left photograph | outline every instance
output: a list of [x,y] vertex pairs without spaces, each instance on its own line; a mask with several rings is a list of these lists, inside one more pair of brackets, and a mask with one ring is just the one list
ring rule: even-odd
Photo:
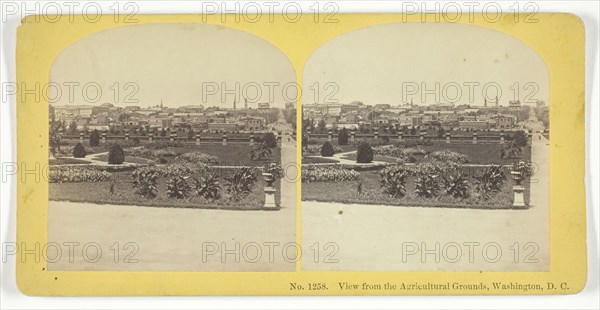
[[48,242],[69,245],[70,251],[48,261],[48,270],[154,271],[295,271],[296,260],[291,254],[296,245],[296,192],[295,175],[287,176],[286,170],[296,170],[296,97],[290,94],[297,81],[293,65],[279,49],[258,36],[230,28],[198,24],[148,24],[128,26],[97,32],[74,42],[57,56],[51,67],[49,94]]

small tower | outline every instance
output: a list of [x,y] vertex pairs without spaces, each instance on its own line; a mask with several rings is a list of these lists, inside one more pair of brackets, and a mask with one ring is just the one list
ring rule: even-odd
[[247,111],[248,107],[248,102],[246,98],[244,98],[245,103],[244,104],[244,109],[246,109]]
[[496,95],[495,99],[496,101],[495,106],[498,107],[499,105],[498,95],[497,97]]
[[488,105],[487,102],[487,98],[484,98],[484,106],[486,109]]
[[233,105],[233,110],[236,110],[236,101],[234,98]]

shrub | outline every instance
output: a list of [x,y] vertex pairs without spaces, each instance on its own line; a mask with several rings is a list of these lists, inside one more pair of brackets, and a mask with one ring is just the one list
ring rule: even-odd
[[349,136],[348,132],[346,128],[343,128],[338,135],[338,145],[347,145],[348,143]]
[[455,198],[468,198],[469,183],[464,173],[461,172],[454,176],[444,177],[444,187],[446,194],[451,196]]
[[357,163],[371,163],[373,159],[373,151],[370,145],[366,142],[362,142],[359,146],[357,152]]
[[93,147],[98,146],[100,142],[100,133],[97,131],[99,130],[93,130],[90,135],[90,146]]
[[221,190],[219,181],[216,173],[206,172],[197,178],[194,178],[194,189],[197,194],[198,195],[206,199],[210,199],[212,200],[219,199]]
[[145,169],[137,169],[132,172],[133,182],[133,188],[135,189],[135,193],[145,198],[155,198],[158,193],[157,180],[159,175],[156,171]]
[[404,197],[406,190],[406,183],[407,179],[410,174],[404,167],[397,167],[390,167],[383,169],[380,173],[381,179],[381,187],[383,187],[384,193],[388,194],[393,197]]
[[253,169],[249,167],[239,169],[232,177],[226,179],[229,183],[227,189],[228,193],[234,201],[238,201],[250,193],[254,184],[257,180],[256,176]]
[[182,199],[188,197],[191,190],[191,188],[187,181],[187,177],[180,176],[176,176],[171,178],[167,182],[167,188],[166,192],[169,197],[178,199]]
[[178,158],[186,162],[195,163],[201,163],[205,164],[216,165],[220,164],[220,162],[217,157],[199,152],[188,152],[178,156]]
[[79,143],[74,147],[73,152],[73,157],[76,158],[84,158],[87,154],[84,146],[80,143]]
[[436,196],[439,189],[439,184],[437,179],[438,175],[432,174],[424,175],[419,176],[415,182],[415,188],[414,192],[418,197],[431,198]]
[[321,156],[326,157],[330,157],[334,155],[334,149],[331,143],[329,142],[325,142],[322,146],[320,152]]
[[501,189],[506,177],[503,171],[501,166],[497,165],[492,165],[492,166],[485,168],[481,176],[477,177],[476,192],[478,192],[483,199],[489,199],[496,195]]
[[302,182],[332,182],[353,181],[358,179],[360,175],[357,171],[342,168],[338,166],[307,165],[302,165]]
[[[61,156],[73,156],[75,146],[63,145],[61,145],[59,149],[58,147],[55,151],[56,151],[56,155]],[[91,148],[85,147],[86,156],[94,153],[94,150]]]
[[125,158],[125,153],[122,147],[118,144],[113,144],[109,151],[108,163],[111,164],[121,164],[124,162]]

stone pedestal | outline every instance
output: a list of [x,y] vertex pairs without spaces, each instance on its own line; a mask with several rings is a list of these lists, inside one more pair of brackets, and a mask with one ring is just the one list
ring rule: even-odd
[[200,140],[201,142],[200,138],[200,135],[198,134],[197,133],[195,137],[196,139],[196,145],[200,145]]
[[265,194],[265,198],[264,209],[267,210],[276,210],[277,206],[275,200],[275,194],[276,190],[275,187],[265,187],[264,190]]
[[351,131],[350,136],[350,141],[354,142],[355,140],[356,135],[355,131]]
[[102,142],[103,144],[106,143],[106,133],[102,133]]
[[449,144],[451,143],[451,137],[450,133],[446,133],[446,143]]
[[84,133],[80,133],[80,140],[79,138],[80,142],[80,143],[84,143]]
[[275,201],[275,196],[276,190],[274,184],[273,186],[274,179],[275,181],[274,176],[270,173],[262,173],[262,175],[266,183],[265,187],[264,188],[265,196],[264,209],[267,210],[277,210],[278,208]]
[[374,140],[378,140],[379,138],[379,132],[376,130],[374,133]]
[[328,131],[328,138],[327,138],[330,143],[332,140],[332,132],[330,131]]
[[153,141],[153,134],[149,134],[149,142],[152,143]]
[[125,136],[125,141],[129,141],[129,133],[126,133]]
[[249,145],[252,146],[255,144],[255,138],[253,134],[250,135],[250,140]]
[[222,144],[223,146],[227,146],[228,144],[227,137],[228,139],[227,134],[223,134],[222,139]]
[[505,142],[505,138],[503,130],[500,134],[500,144],[504,144]]
[[403,134],[401,130],[398,134],[398,141],[403,141]]
[[524,200],[524,193],[525,187],[522,185],[515,185],[513,186],[514,198],[513,207],[518,208],[525,208],[526,204]]
[[175,134],[171,134],[170,137],[170,142],[174,142],[175,140]]
[[476,132],[473,133],[472,142],[473,144],[477,144],[478,142],[478,133]]

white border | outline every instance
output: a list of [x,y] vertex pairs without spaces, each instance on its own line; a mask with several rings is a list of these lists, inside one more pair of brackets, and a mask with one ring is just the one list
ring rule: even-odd
[[[497,309],[520,308],[543,309],[600,309],[599,276],[599,204],[600,198],[599,157],[600,126],[599,71],[599,1],[528,1],[536,4],[542,12],[569,12],[582,17],[586,28],[586,82],[587,166],[586,181],[588,185],[588,281],[585,290],[578,295],[555,296],[491,296],[469,297],[408,297],[404,296],[386,297],[228,297],[135,297],[121,298],[81,297],[63,298],[29,297],[22,294],[15,284],[15,262],[10,260],[4,264],[0,258],[0,309],[72,309],[85,308],[89,309],[112,308],[134,309],[201,308],[300,308],[305,309],[322,307],[352,309],[365,308],[400,308],[433,309],[437,308],[458,309],[477,309],[484,308]],[[0,84],[15,81],[15,63],[16,33],[21,17],[19,13],[8,17],[2,12],[0,16],[0,35],[1,45]],[[15,242],[16,207],[15,180],[13,175],[4,181],[4,169],[0,181],[0,242]],[[0,108],[0,163],[10,163],[15,161],[15,118],[16,111],[14,98],[9,98],[8,102],[2,98]],[[139,14],[180,13],[201,13],[207,4],[200,1],[147,1],[130,1],[139,7]],[[319,1],[320,7],[329,2],[335,3],[340,13],[351,12],[402,12],[408,2],[372,1],[347,1]],[[27,8],[35,8],[35,3],[41,4],[38,12],[45,8],[52,14],[50,3],[77,2],[73,1],[12,1],[0,0],[1,8],[13,8],[6,5],[27,3]],[[481,8],[487,1],[438,1],[441,8],[447,7],[452,10],[447,3],[456,3],[463,7],[469,3],[479,3]],[[303,12],[313,13],[317,1],[297,1]],[[94,1],[101,7],[103,12],[113,12],[110,8],[116,0]],[[240,7],[252,11],[256,2],[264,8],[265,2],[240,1]],[[510,12],[516,1],[495,1],[506,12]],[[268,1],[268,3],[279,3],[273,11],[280,12],[284,1]],[[82,6],[85,1],[80,1],[80,5],[74,7],[73,13],[81,13]],[[435,2],[426,2],[428,10],[435,8]],[[226,8],[233,9],[235,4],[231,3]],[[222,1],[208,1],[221,5]],[[419,5],[423,1],[410,1]],[[519,2],[521,7],[528,2]]]

